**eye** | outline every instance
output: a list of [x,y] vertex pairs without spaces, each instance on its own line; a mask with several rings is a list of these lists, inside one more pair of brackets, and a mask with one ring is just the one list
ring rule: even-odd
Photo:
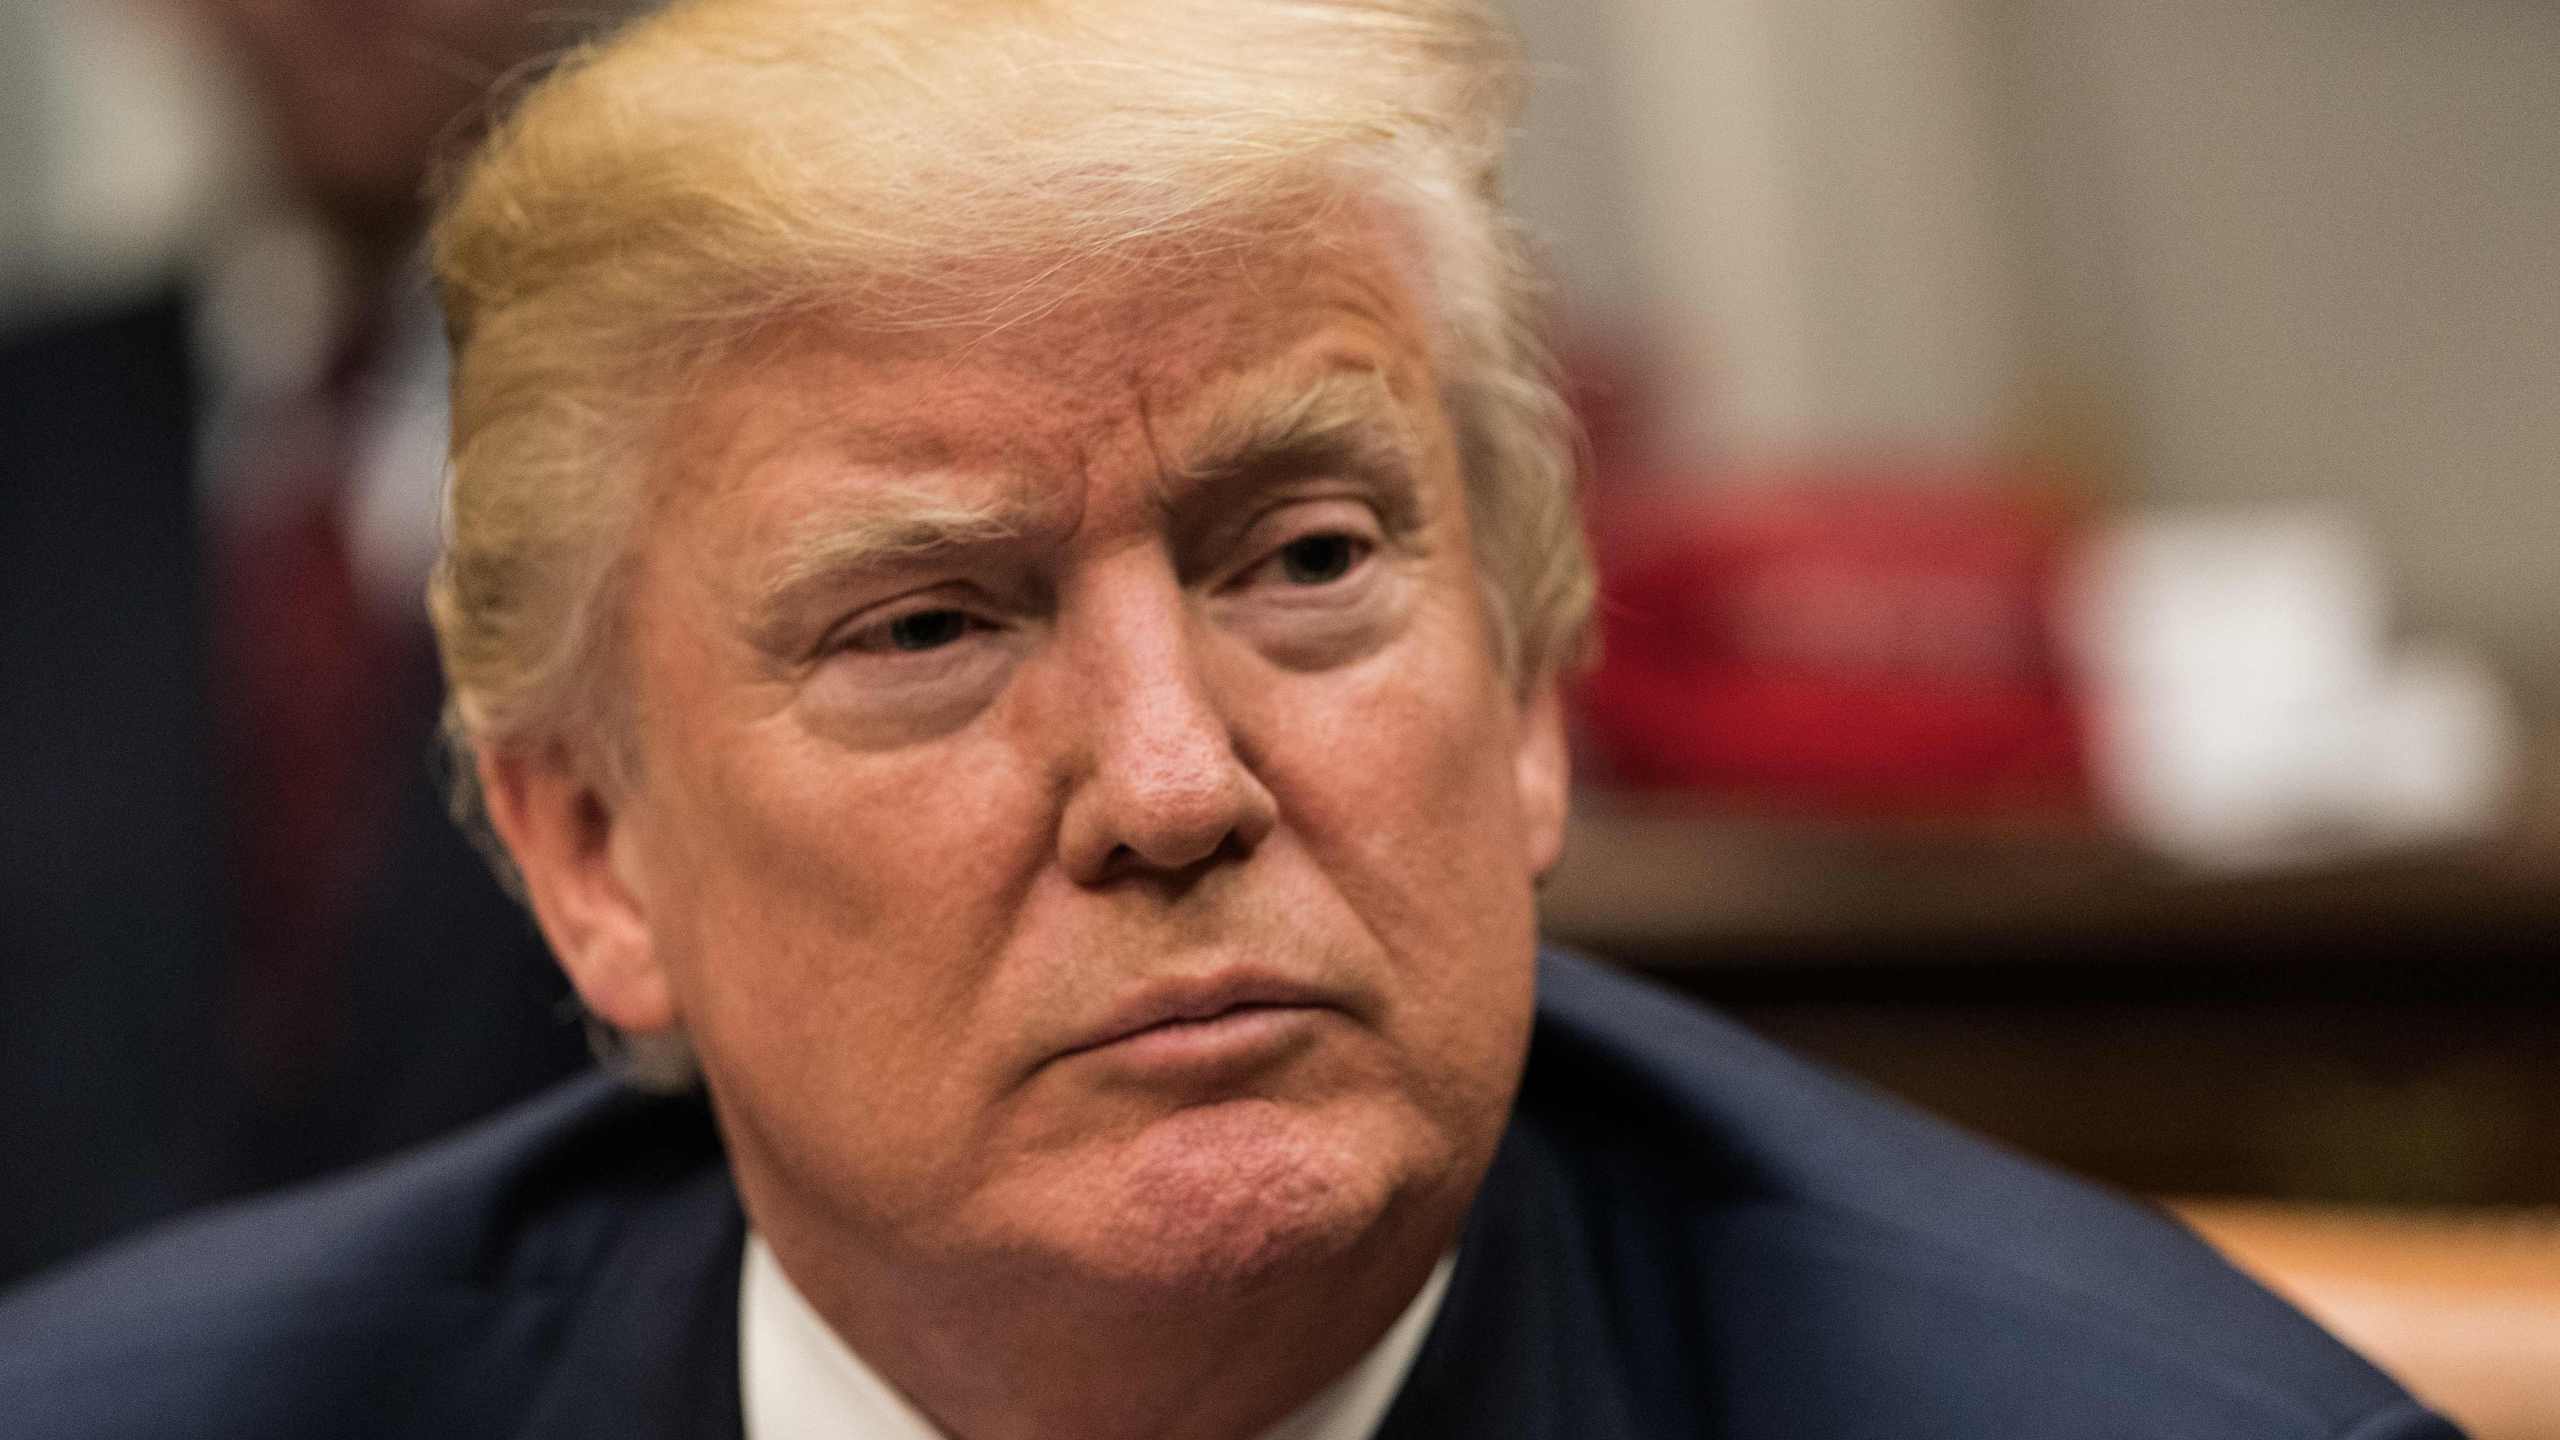
[[1369,554],[1370,542],[1358,536],[1341,532],[1324,532],[1301,537],[1283,546],[1275,556],[1280,574],[1293,586],[1318,586],[1328,584],[1346,577]]
[[1220,619],[1232,632],[1250,640],[1267,658],[1292,669],[1311,670],[1344,663],[1374,650],[1394,635],[1411,593],[1411,567],[1397,563],[1402,552],[1365,498],[1320,496],[1308,501],[1281,505],[1262,517],[1233,549],[1245,561],[1216,592]]
[[948,648],[975,632],[989,627],[987,622],[965,609],[947,607],[917,608],[861,627],[845,634],[837,646],[843,650],[877,654],[893,653],[920,654]]
[[936,609],[909,613],[890,621],[882,630],[888,648],[908,652],[918,652],[936,649],[956,641],[969,631],[970,619],[964,612],[954,609]]

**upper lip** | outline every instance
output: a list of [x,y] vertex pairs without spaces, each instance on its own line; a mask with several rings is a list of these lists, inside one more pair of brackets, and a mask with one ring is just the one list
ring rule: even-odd
[[1060,1053],[1067,1055],[1098,1048],[1168,1023],[1208,1020],[1238,1009],[1258,1007],[1339,1007],[1333,994],[1315,985],[1258,972],[1236,970],[1195,977],[1172,978],[1147,984],[1082,1033]]

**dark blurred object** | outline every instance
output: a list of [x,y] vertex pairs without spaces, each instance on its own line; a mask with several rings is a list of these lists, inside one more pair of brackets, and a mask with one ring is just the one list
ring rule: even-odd
[[365,412],[359,396],[374,345],[360,338],[333,358],[279,419],[270,415],[236,461],[253,472],[231,482],[254,491],[256,503],[235,504],[213,540],[211,685],[221,781],[228,814],[229,879],[236,947],[234,1014],[237,1043],[251,1078],[275,1099],[290,1101],[329,1061],[346,1028],[343,982],[361,888],[383,862],[386,812],[400,769],[383,763],[393,717],[420,710],[421,639],[416,620],[369,601],[355,556],[347,513]]
[[[292,1034],[293,1053],[246,1053],[242,1010],[272,1009],[293,997],[253,994],[260,965],[240,949],[238,862],[211,695],[211,556],[200,528],[194,460],[200,425],[182,301],[172,296],[124,313],[69,322],[0,346],[0,1156],[0,1276],[14,1275],[144,1221],[217,1196],[280,1182],[429,1136],[576,1066],[582,1046],[538,937],[445,816],[429,760],[439,685],[421,634],[405,635],[390,705],[366,762],[385,790],[344,914],[326,928],[326,972],[298,982],[327,988],[327,1029]],[[258,1078],[280,1068],[294,1073],[283,1087]]]
[[2242,874],[2199,873],[2062,818],[1954,817],[1899,822],[1722,814],[1686,797],[1582,796],[1560,866],[1540,895],[1546,931],[1644,969],[1788,1045],[2045,1159],[2130,1189],[2402,1204],[2560,1204],[2560,942],[2560,733],[2544,733],[2511,829],[2459,847],[2364,857],[2331,869]]
[[412,240],[426,178],[448,151],[471,143],[490,90],[529,58],[564,44],[635,0],[601,0],[566,8],[519,0],[183,0],[235,64],[294,196],[359,258],[396,256]]
[[267,128],[285,195],[226,213],[187,275],[160,292],[0,342],[0,1157],[0,1281],[179,1208],[328,1170],[436,1134],[584,1064],[584,1040],[539,937],[444,814],[434,734],[441,694],[420,600],[441,478],[441,342],[410,257],[430,168],[477,132],[490,85],[625,6],[592,5],[573,18],[518,0],[194,0],[191,9],[229,53]]
[[2051,613],[2054,579],[2072,531],[2051,509],[2008,487],[1900,476],[1870,482],[1846,477],[1688,486],[1695,498],[1622,505],[1600,517],[1602,663],[1579,692],[1584,735],[1607,784],[1697,791],[1779,807],[1893,811],[2079,807],[2085,798],[2084,741],[2078,706],[2060,666]]

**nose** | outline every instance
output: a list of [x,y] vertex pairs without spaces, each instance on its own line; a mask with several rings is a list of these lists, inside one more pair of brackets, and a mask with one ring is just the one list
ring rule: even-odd
[[1277,819],[1277,801],[1248,762],[1232,720],[1204,669],[1204,642],[1177,583],[1168,575],[1153,583],[1138,583],[1089,607],[1064,651],[1069,722],[1078,741],[1060,826],[1060,860],[1070,878],[1087,885],[1140,876],[1185,878],[1207,865],[1248,855],[1267,836]]

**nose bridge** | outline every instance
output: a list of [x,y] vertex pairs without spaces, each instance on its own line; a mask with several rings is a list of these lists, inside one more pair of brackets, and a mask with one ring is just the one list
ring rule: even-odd
[[1070,869],[1089,879],[1134,866],[1161,869],[1188,868],[1237,843],[1249,848],[1270,826],[1273,803],[1241,752],[1230,709],[1216,682],[1205,635],[1172,568],[1134,553],[1091,576],[1063,618],[1067,686],[1080,740],[1061,837]]
[[1106,755],[1125,764],[1140,778],[1176,785],[1195,782],[1233,756],[1226,715],[1210,689],[1190,617],[1177,592],[1166,597],[1172,603],[1115,605],[1111,614],[1101,616],[1094,672],[1096,708],[1110,712],[1115,724],[1104,725],[1098,738]]

